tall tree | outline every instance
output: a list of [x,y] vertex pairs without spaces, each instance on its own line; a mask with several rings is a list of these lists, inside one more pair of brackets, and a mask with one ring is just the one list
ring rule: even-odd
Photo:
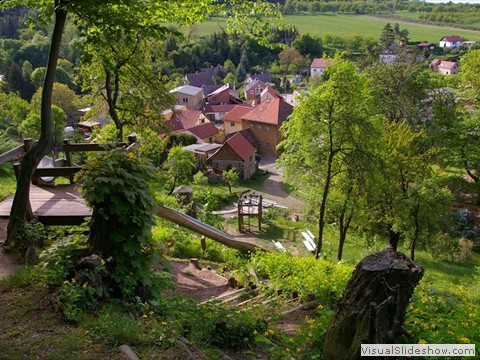
[[355,153],[362,151],[361,141],[365,135],[367,127],[363,114],[363,100],[364,80],[362,76],[356,74],[354,65],[337,57],[334,65],[326,70],[326,80],[295,109],[289,121],[282,126],[281,131],[285,139],[280,145],[282,152],[280,159],[287,181],[300,187],[310,189],[314,188],[318,190],[317,197],[312,200],[318,202],[318,240],[316,252],[316,259],[321,254],[323,242],[327,208],[330,190],[338,176],[351,166],[350,160],[354,158]]

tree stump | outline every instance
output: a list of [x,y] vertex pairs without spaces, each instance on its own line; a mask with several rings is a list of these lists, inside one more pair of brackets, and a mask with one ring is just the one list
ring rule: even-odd
[[389,248],[380,252],[367,256],[359,263],[350,279],[338,304],[336,313],[326,334],[323,351],[325,360],[361,359],[361,344],[383,344],[394,343],[398,336],[405,333],[403,328],[406,310],[414,290],[425,272],[421,267],[403,254]]

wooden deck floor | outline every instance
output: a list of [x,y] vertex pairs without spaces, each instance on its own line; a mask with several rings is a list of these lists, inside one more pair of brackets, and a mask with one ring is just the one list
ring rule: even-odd
[[[30,201],[32,210],[42,223],[49,225],[75,225],[83,223],[85,218],[91,216],[91,210],[86,206],[84,201],[75,188],[75,185],[58,185],[55,187],[38,187],[31,184],[30,193]],[[9,218],[13,195],[0,203],[0,218]]]

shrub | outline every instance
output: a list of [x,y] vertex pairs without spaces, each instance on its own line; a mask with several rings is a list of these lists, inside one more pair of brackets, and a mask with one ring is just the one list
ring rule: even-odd
[[114,283],[123,297],[128,298],[140,293],[147,297],[150,290],[155,297],[163,284],[156,283],[151,270],[151,266],[159,252],[152,239],[151,228],[154,223],[154,200],[150,187],[150,182],[154,179],[155,169],[149,161],[123,149],[117,149],[93,154],[75,179],[83,184],[82,193],[88,205],[93,208],[93,214],[90,223],[90,236],[88,242],[90,253],[100,254],[108,263],[107,269],[110,273]]
[[252,255],[252,265],[259,276],[270,279],[268,280],[276,289],[281,289],[283,293],[288,295],[295,291],[303,298],[308,298],[312,296],[322,300],[323,304],[331,306],[339,299],[349,278],[353,270],[352,266],[341,262],[336,264],[323,260],[317,260],[313,257],[293,257],[286,254],[259,254]]

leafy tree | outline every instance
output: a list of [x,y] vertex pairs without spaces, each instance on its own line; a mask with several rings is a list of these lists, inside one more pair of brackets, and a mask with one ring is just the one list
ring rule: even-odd
[[[62,109],[68,118],[74,115],[78,108],[78,97],[67,85],[59,83],[54,83],[52,90],[52,103]],[[34,108],[39,110],[41,105],[41,98],[43,89],[41,86],[35,93],[32,98],[31,103]]]
[[394,44],[395,38],[395,33],[390,23],[387,23],[382,30],[381,36],[380,37],[380,41],[381,45],[384,49],[389,47]]
[[431,72],[425,71],[421,66],[416,57],[402,52],[399,56],[399,61],[388,64],[376,64],[365,70],[368,79],[367,94],[370,104],[369,108],[371,108],[374,114],[383,116],[388,122],[399,122],[406,121],[412,125],[421,123],[424,111],[424,100],[428,98],[429,93],[432,89],[431,82]]
[[193,172],[195,169],[195,156],[191,151],[183,149],[182,146],[176,146],[171,149],[169,153],[166,161],[163,167],[167,170],[167,174],[170,180],[171,184],[170,195],[174,190],[178,183],[188,183],[192,180]]
[[292,46],[297,50],[304,56],[311,58],[321,56],[323,51],[321,38],[311,36],[311,35],[307,33],[300,36],[293,41]]
[[282,125],[281,131],[285,139],[280,145],[282,152],[279,160],[285,172],[286,179],[291,183],[304,189],[313,189],[317,195],[314,199],[318,205],[318,241],[316,253],[316,259],[320,255],[322,248],[328,201],[331,189],[335,185],[335,181],[346,168],[354,168],[352,160],[361,158],[362,148],[362,142],[365,137],[368,126],[363,114],[363,99],[364,80],[360,75],[356,74],[354,65],[337,57],[334,65],[326,69],[326,80],[308,96],[302,102],[294,111],[289,121]]
[[229,193],[231,197],[232,194],[232,190],[231,188],[239,183],[239,175],[237,171],[233,168],[231,168],[231,169],[223,171],[222,176],[223,174],[223,179],[227,185],[229,189]]
[[279,57],[279,62],[284,71],[284,73],[288,72],[293,73],[297,73],[300,67],[307,65],[306,64],[305,58],[301,55],[299,51],[292,47],[289,47],[280,52]]
[[[32,111],[26,118],[26,119],[19,124],[18,130],[24,138],[30,137],[36,139],[39,137],[41,129],[41,116],[37,113]],[[64,129],[66,125],[67,116],[63,110],[59,107],[55,105],[52,105],[52,117],[54,140],[55,144],[61,144],[65,137],[64,133]]]
[[[430,164],[435,151],[424,145],[422,139],[424,135],[424,131],[415,131],[406,121],[386,123],[381,119],[377,117],[378,125],[381,129],[381,134],[377,140],[376,152],[372,158],[375,169],[370,173],[365,185],[366,195],[364,213],[367,219],[364,223],[364,228],[370,232],[388,238],[392,248],[396,250],[400,241],[412,227],[412,223],[418,222],[418,226],[422,225],[419,221],[420,214],[415,214],[417,210],[429,211],[421,194],[426,190],[421,190],[428,179],[432,179],[436,176]],[[438,216],[438,213],[431,212],[431,217]],[[411,235],[411,239],[418,238],[418,235]],[[429,226],[430,222],[423,225]],[[418,231],[423,231],[419,227]]]

